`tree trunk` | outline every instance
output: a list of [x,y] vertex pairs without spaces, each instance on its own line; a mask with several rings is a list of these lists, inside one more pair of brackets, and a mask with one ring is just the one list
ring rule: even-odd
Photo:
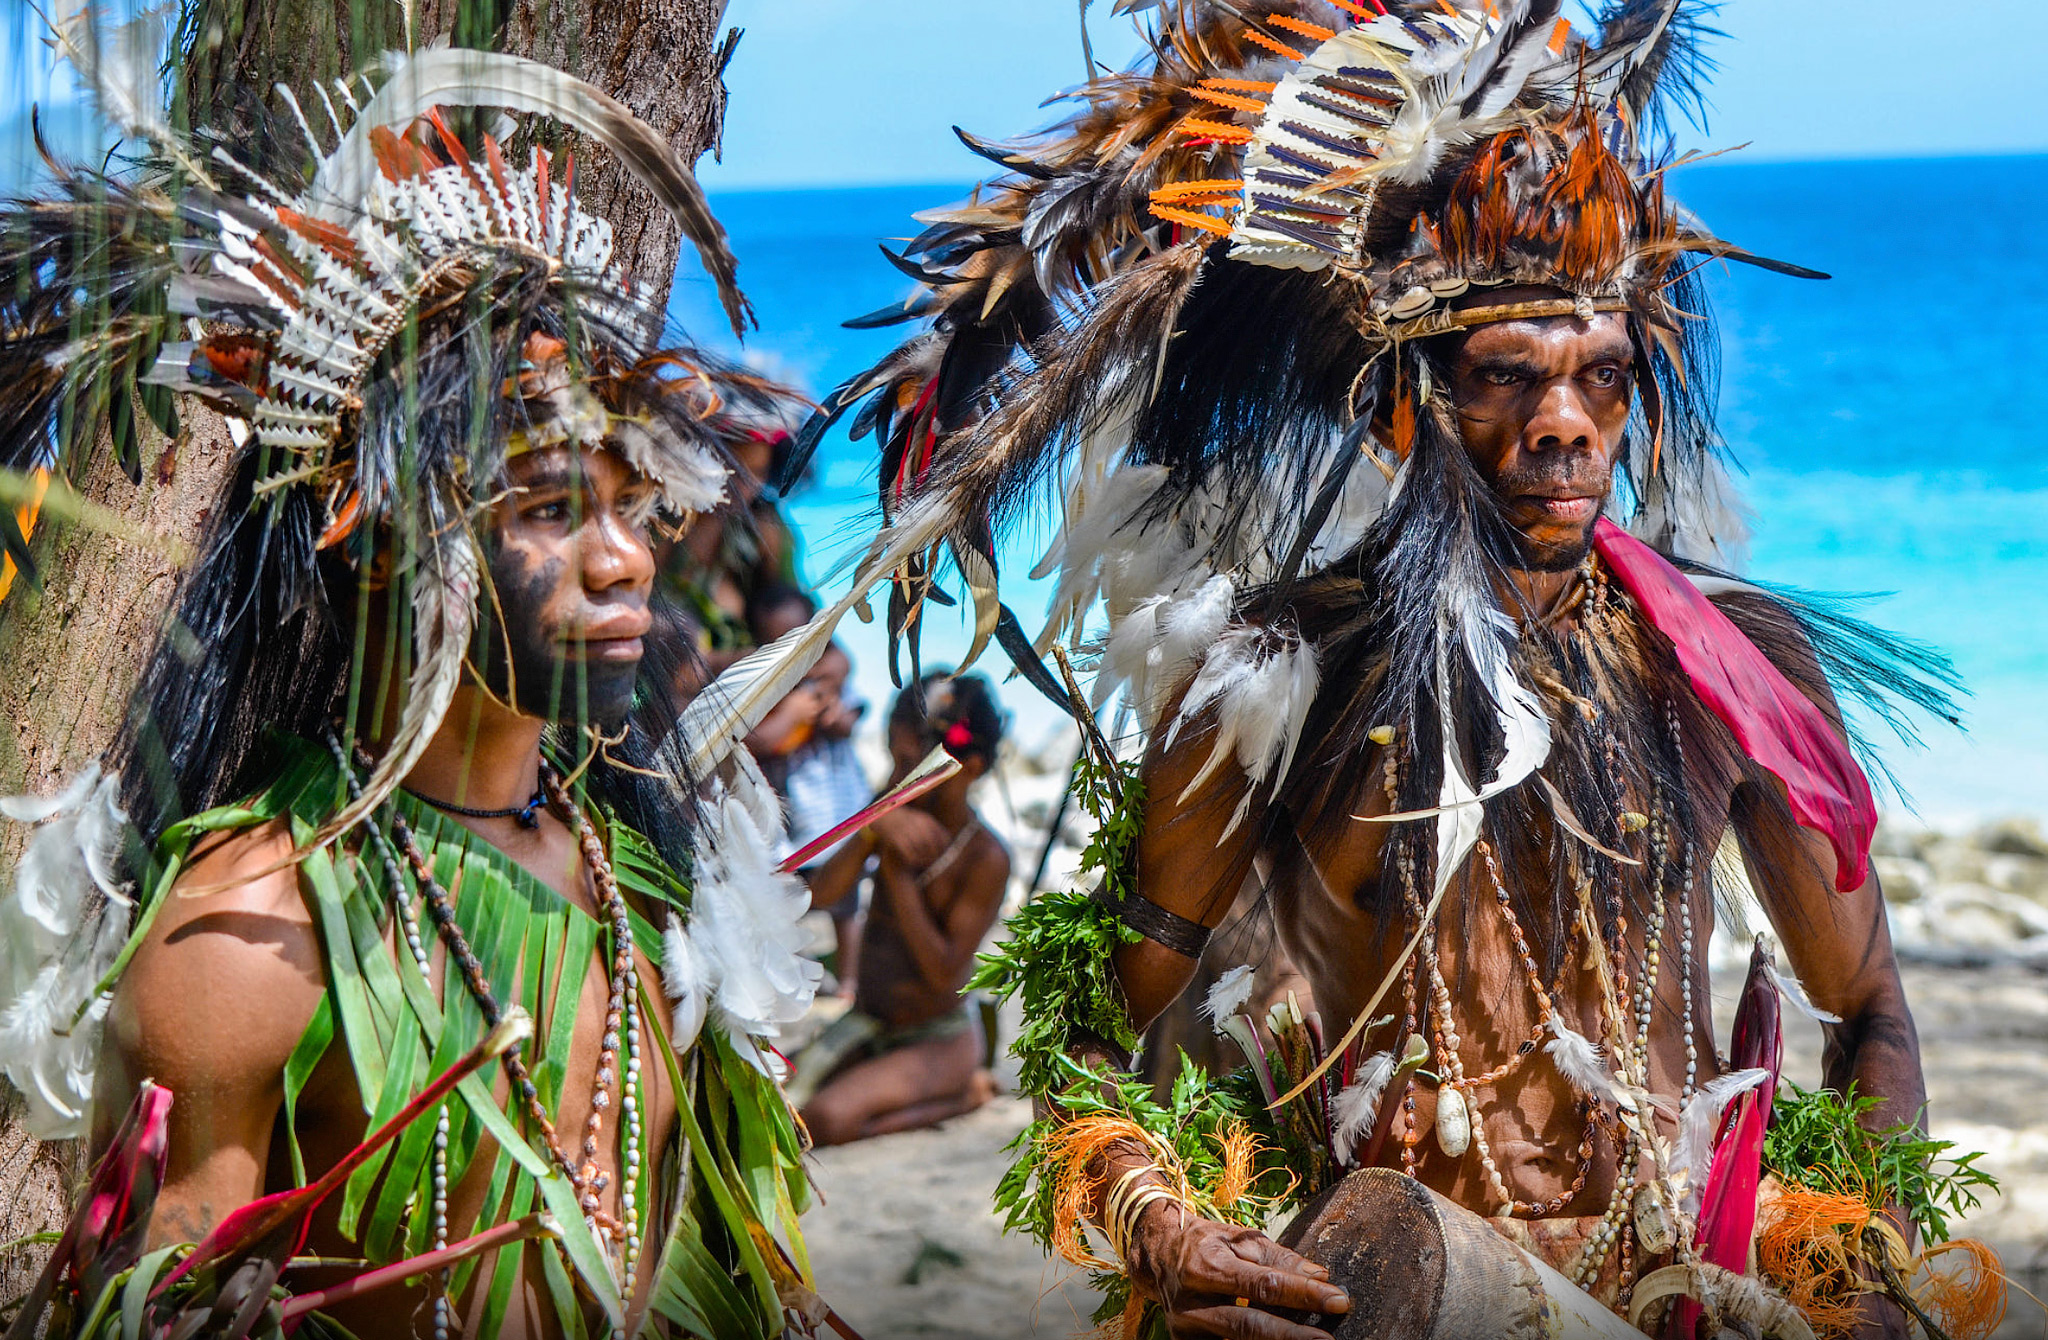
[[[179,572],[224,481],[233,451],[223,421],[187,400],[179,438],[169,443],[149,429],[143,486],[133,486],[104,453],[78,491],[113,514],[122,533],[45,526],[32,546],[46,586],[39,592],[20,580],[0,609],[0,708],[10,729],[0,730],[0,794],[51,791],[109,745],[176,586]],[[719,139],[726,96],[720,80],[722,0],[415,0],[418,44],[447,32],[466,45],[489,44],[569,70],[621,98],[691,162]],[[283,79],[313,108],[312,83],[332,80],[376,53],[403,43],[403,10],[398,0],[187,0],[191,58],[179,72],[179,101],[197,123],[232,121],[237,100]],[[0,1243],[62,1225],[84,1160],[76,1149],[34,1142],[18,1125],[16,1096],[0,1092]],[[648,192],[600,151],[579,148],[579,197],[614,222],[617,254],[665,298],[677,259],[679,230]],[[24,1293],[42,1267],[48,1250],[36,1247],[0,1256],[0,1304]],[[0,823],[0,896],[7,894],[26,833]]]

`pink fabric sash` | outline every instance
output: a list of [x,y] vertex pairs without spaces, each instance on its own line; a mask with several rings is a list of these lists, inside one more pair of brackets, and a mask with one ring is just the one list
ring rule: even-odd
[[1658,553],[1603,517],[1595,527],[1595,547],[1652,624],[1672,642],[1680,664],[1703,703],[1728,726],[1747,755],[1784,782],[1795,819],[1829,838],[1837,861],[1836,888],[1843,893],[1860,887],[1867,878],[1869,848],[1877,818],[1871,787],[1843,739],[1823,712],[1791,683],[1735,625],[1680,572]]

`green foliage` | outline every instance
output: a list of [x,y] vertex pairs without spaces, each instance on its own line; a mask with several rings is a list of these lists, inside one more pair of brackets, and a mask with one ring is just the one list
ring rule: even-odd
[[1024,1023],[1009,1051],[1020,1061],[1022,1091],[1049,1098],[1071,1081],[1066,1053],[1070,1032],[1083,1029],[1129,1052],[1138,1042],[1113,974],[1111,956],[1117,947],[1140,937],[1121,923],[1113,906],[1084,892],[1092,873],[1118,902],[1128,889],[1136,839],[1142,825],[1144,792],[1135,764],[1117,760],[1104,768],[1085,756],[1075,770],[1072,793],[1098,825],[1082,855],[1075,889],[1038,897],[1009,920],[1006,939],[994,952],[982,956],[967,988],[991,992],[1001,999],[1020,996]]
[[1979,1190],[1997,1193],[1997,1181],[1975,1165],[1982,1152],[1951,1158],[1952,1142],[1929,1139],[1911,1121],[1871,1131],[1862,1120],[1879,1103],[1878,1098],[1857,1096],[1852,1085],[1846,1096],[1827,1089],[1809,1091],[1787,1083],[1778,1094],[1764,1145],[1763,1166],[1778,1177],[1817,1189],[1862,1194],[1872,1206],[1898,1206],[1930,1245],[1948,1240],[1948,1217],[1980,1205]]
[[[1056,1188],[1047,1173],[1040,1143],[1061,1123],[1102,1112],[1128,1118],[1157,1137],[1172,1150],[1186,1175],[1198,1213],[1216,1221],[1259,1227],[1297,1202],[1300,1189],[1248,1069],[1215,1079],[1183,1054],[1168,1104],[1156,1101],[1149,1083],[1061,1058],[1070,1085],[1058,1098],[1060,1113],[1041,1116],[1010,1144],[1014,1160],[997,1187],[995,1205],[1005,1215],[1005,1232],[1024,1231],[1050,1251],[1057,1226]],[[1223,1136],[1240,1123],[1258,1139],[1248,1184],[1226,1198]],[[1117,1272],[1091,1272],[1091,1283],[1104,1297],[1092,1320],[1101,1323],[1121,1316],[1129,1297],[1129,1279]]]

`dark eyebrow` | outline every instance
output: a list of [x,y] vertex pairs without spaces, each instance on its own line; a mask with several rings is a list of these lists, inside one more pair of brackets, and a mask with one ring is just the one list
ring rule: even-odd
[[511,471],[513,487],[524,492],[536,492],[571,488],[574,475],[568,453],[555,449],[547,449],[533,454]]
[[1504,373],[1533,378],[1545,375],[1545,369],[1533,361],[1507,354],[1495,354],[1481,357],[1470,364],[1468,370],[1473,373]]

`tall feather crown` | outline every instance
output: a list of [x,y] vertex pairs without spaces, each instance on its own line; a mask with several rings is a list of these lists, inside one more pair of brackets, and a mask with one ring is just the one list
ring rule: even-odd
[[[368,811],[417,760],[459,681],[485,595],[479,522],[512,451],[546,444],[608,445],[657,485],[665,511],[679,520],[723,503],[731,442],[785,404],[785,391],[691,347],[663,348],[664,314],[652,288],[627,274],[614,255],[611,224],[579,203],[574,157],[532,148],[517,167],[480,114],[453,128],[456,109],[500,109],[585,134],[603,145],[675,215],[715,282],[736,333],[751,320],[728,244],[688,166],[620,102],[572,76],[530,60],[458,48],[390,55],[371,73],[321,89],[312,116],[280,85],[286,116],[270,130],[289,168],[254,162],[205,129],[186,135],[133,96],[134,69],[105,55],[151,47],[125,30],[93,42],[78,17],[56,31],[57,42],[97,87],[101,109],[144,149],[132,172],[56,168],[56,197],[13,201],[0,218],[0,469],[75,481],[103,439],[139,481],[135,405],[174,432],[173,391],[192,394],[229,417],[240,451],[221,521],[187,582],[180,617],[206,651],[179,693],[235,695],[264,681],[251,660],[326,645],[342,616],[326,606],[332,565],[388,557],[395,604],[408,609],[413,652],[403,720],[357,810]],[[135,768],[124,769],[124,796],[145,835],[192,806],[218,802],[251,731],[318,725],[311,721],[131,723],[127,748],[164,738],[181,795],[155,796]],[[20,517],[0,509],[0,546],[33,576]],[[151,669],[142,698],[172,693]],[[332,685],[307,685],[324,712]]]

